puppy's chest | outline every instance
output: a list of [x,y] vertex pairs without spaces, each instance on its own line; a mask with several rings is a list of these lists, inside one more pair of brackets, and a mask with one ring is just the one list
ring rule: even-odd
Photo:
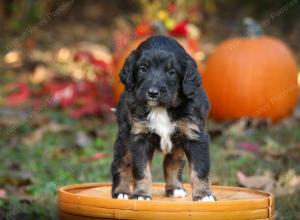
[[166,109],[161,107],[155,107],[150,111],[147,117],[148,121],[147,125],[149,130],[154,133],[155,133],[160,136],[161,140],[160,141],[160,146],[162,150],[164,153],[168,153],[171,151],[172,147],[171,135],[175,132],[176,127],[176,123],[171,121]]
[[194,140],[199,138],[200,130],[198,126],[194,123],[189,120],[185,119],[181,119],[176,121],[172,121],[168,114],[166,109],[161,107],[153,107],[147,116],[147,120],[139,120],[137,119],[133,120],[131,132],[134,134],[138,134],[155,133],[160,136],[160,147],[163,152],[167,153],[171,152],[173,145],[171,138],[173,134],[177,131],[187,139]]

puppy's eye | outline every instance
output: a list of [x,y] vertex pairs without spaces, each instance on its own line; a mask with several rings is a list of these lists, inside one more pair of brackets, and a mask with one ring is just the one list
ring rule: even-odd
[[139,68],[140,71],[142,72],[146,72],[148,68],[147,66],[143,65],[142,64]]
[[172,76],[177,72],[173,69],[172,69],[168,71],[168,75]]

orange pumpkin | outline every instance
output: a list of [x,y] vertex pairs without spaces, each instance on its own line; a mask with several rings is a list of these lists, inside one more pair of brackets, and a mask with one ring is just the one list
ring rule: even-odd
[[[114,81],[114,99],[115,103],[118,103],[120,95],[123,92],[124,88],[123,84],[120,82],[119,75],[120,71],[124,64],[125,60],[132,50],[136,49],[139,44],[147,38],[144,37],[142,38],[138,38],[132,41],[133,42],[123,50],[121,54],[115,56],[114,63],[113,79]],[[200,72],[204,69],[204,65],[203,64],[199,58],[198,53],[201,53],[201,49],[197,41],[192,40],[180,39],[176,39],[196,61]]]
[[265,36],[250,38],[236,38],[228,40],[222,43],[209,58],[203,76],[203,81],[204,87],[211,101],[211,111],[210,113],[213,118],[222,120],[227,119],[236,119],[242,117],[269,118],[275,121],[285,116],[291,112],[296,104],[298,96],[297,75],[298,68],[295,60],[291,52],[284,43],[277,39]]

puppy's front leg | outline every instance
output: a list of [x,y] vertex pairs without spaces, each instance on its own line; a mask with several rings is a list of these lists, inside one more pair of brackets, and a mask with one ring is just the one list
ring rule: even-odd
[[187,193],[183,187],[181,180],[182,178],[182,174],[185,164],[185,154],[182,148],[180,147],[174,147],[172,152],[166,155],[164,159],[164,175],[166,183],[166,196],[171,197],[177,197],[181,198],[187,196]]
[[147,138],[137,135],[131,135],[129,144],[132,156],[132,172],[134,180],[134,188],[132,193],[130,197],[131,199],[144,200],[150,200],[152,199],[151,195],[152,181],[150,167],[150,162],[151,162],[154,150],[150,145],[150,143]]
[[130,194],[130,188],[132,180],[131,163],[131,158],[130,153],[126,145],[127,140],[127,136],[125,132],[121,130],[118,134],[114,149],[114,156],[111,168],[112,176],[112,196],[113,198],[124,199],[128,199],[128,198]]
[[209,147],[209,137],[205,132],[201,132],[198,137],[194,140],[186,140],[184,145],[187,157],[190,163],[191,177],[192,193],[193,201],[215,201],[214,197],[213,197],[210,189],[209,184],[208,176],[210,168]]

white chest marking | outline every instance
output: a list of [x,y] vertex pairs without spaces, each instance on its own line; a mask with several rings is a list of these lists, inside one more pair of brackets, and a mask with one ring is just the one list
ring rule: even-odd
[[172,143],[170,138],[172,133],[174,133],[176,126],[176,124],[172,122],[171,121],[169,117],[165,108],[161,107],[153,107],[147,117],[149,121],[149,129],[159,135],[161,139],[160,142],[160,146],[162,150],[164,153],[168,153],[171,151],[172,147]]

